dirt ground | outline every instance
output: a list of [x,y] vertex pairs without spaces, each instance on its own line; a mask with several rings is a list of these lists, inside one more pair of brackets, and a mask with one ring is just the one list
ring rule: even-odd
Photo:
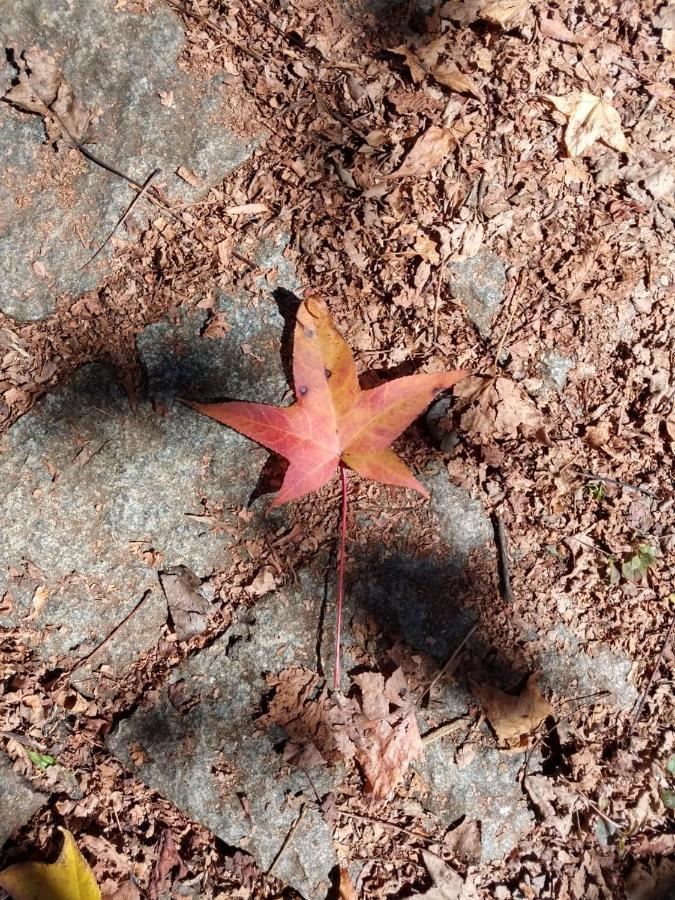
[[[355,775],[340,800],[350,815],[331,814],[343,859],[370,857],[356,877],[358,897],[605,898],[675,896],[664,880],[675,852],[672,622],[675,615],[673,466],[675,453],[675,175],[674,12],[655,1],[532,4],[524,0],[449,2],[426,13],[413,2],[375,12],[312,1],[191,0],[173,6],[188,35],[182,67],[201,78],[223,71],[246,100],[247,115],[228,122],[244,133],[269,133],[254,156],[178,220],[156,216],[144,232],[118,249],[116,274],[83,298],[60,298],[52,318],[23,325],[0,315],[0,424],[6,430],[42,396],[91,359],[111,360],[133,401],[142,384],[134,337],[144,326],[183,306],[206,308],[213,336],[223,327],[212,299],[214,287],[236,291],[252,286],[263,273],[248,256],[263,238],[291,234],[286,253],[303,285],[324,295],[361,368],[397,375],[460,366],[477,374],[440,423],[447,439],[433,443],[424,424],[413,427],[399,449],[414,469],[433,459],[505,524],[513,598],[496,602],[481,621],[485,639],[510,658],[533,664],[523,636],[530,626],[553,630],[562,623],[590,655],[599,641],[627,655],[640,703],[620,714],[601,695],[578,699],[550,697],[555,716],[538,733],[547,755],[548,794],[529,797],[537,823],[506,859],[477,866],[474,825],[420,831],[409,781],[400,784],[394,799],[376,803],[360,795]],[[179,647],[170,636],[139,662],[114,702],[80,696],[25,648],[20,629],[2,636],[0,688],[4,745],[18,768],[56,792],[10,847],[8,861],[46,841],[56,820],[73,830],[109,897],[291,897],[297,895],[130,776],[102,743],[118,718],[153,692],[176,662],[223,631],[241,598],[224,571],[218,581],[223,610],[200,639]],[[338,514],[333,486],[293,508],[294,521],[315,535],[314,543],[262,546],[240,557],[236,584],[273,562],[287,581],[315,550],[334,545]],[[506,296],[493,321],[479,332],[450,287],[451,267],[486,250],[506,262]],[[24,743],[44,748],[44,725],[54,705],[68,712],[68,733],[59,756],[73,784],[52,783],[22,756]],[[383,510],[383,542],[389,516],[403,515],[427,529],[421,501],[397,514],[384,488],[362,485],[360,496]],[[433,882],[421,851],[430,851],[453,867],[464,886],[426,894]],[[354,546],[367,539],[355,516],[349,530]],[[226,214],[226,208],[256,204],[252,213]],[[151,2],[123,5],[153,14]],[[598,139],[579,147],[593,125]]]

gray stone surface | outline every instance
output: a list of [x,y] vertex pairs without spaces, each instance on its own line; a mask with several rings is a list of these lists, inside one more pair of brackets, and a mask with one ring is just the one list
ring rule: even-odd
[[14,772],[10,761],[4,752],[0,749],[0,850],[12,834],[28,822],[46,801],[45,795],[32,789],[28,781]]
[[[155,167],[163,170],[155,182],[172,198],[192,199],[245,160],[259,143],[260,137],[241,139],[224,124],[227,110],[239,101],[234,87],[221,75],[209,82],[192,78],[176,65],[185,41],[181,21],[163,4],[155,3],[147,15],[124,11],[112,0],[26,0],[0,2],[0,35],[2,46],[18,53],[35,45],[52,54],[74,91],[89,109],[101,109],[91,150],[103,160],[142,183]],[[42,120],[1,103],[0,108],[0,267],[4,275],[0,284],[0,310],[23,321],[48,316],[59,293],[78,294],[94,287],[109,270],[110,245],[91,267],[79,269],[107,235],[134,195],[124,182],[83,159],[73,162],[66,147],[59,150],[55,159],[53,148],[46,146]],[[0,65],[0,95],[9,88],[16,71],[4,60]],[[194,172],[205,187],[193,188],[175,174],[180,165]]]
[[547,381],[552,384],[558,393],[562,393],[566,385],[569,371],[574,368],[575,363],[573,359],[564,356],[555,350],[548,350],[542,356],[540,362],[540,369],[542,374]]
[[461,301],[471,322],[476,326],[482,337],[487,337],[491,334],[492,323],[503,301],[506,278],[506,268],[504,263],[498,256],[482,250],[476,255],[462,261],[451,261],[448,265],[448,283],[454,297]]
[[[133,410],[111,372],[98,365],[85,366],[65,387],[44,399],[0,441],[0,595],[10,594],[11,610],[0,616],[0,626],[26,626],[42,655],[80,662],[144,600],[110,642],[76,671],[77,686],[86,691],[94,671],[107,663],[117,672],[143,650],[154,645],[166,614],[166,605],[155,570],[183,563],[203,579],[229,563],[228,547],[243,525],[232,510],[247,503],[267,454],[244,438],[175,401],[177,396],[204,400],[223,395],[282,403],[287,386],[278,351],[282,322],[276,303],[268,293],[260,298],[220,296],[219,310],[234,327],[221,339],[200,337],[206,312],[179,313],[176,322],[153,325],[139,338],[139,351],[148,373],[151,397],[162,398],[154,407],[145,397]],[[266,505],[258,503],[249,529],[258,532]],[[240,343],[246,342],[254,356],[243,354]],[[285,513],[274,513],[280,522]]]
[[[263,600],[252,612],[240,614],[239,621],[223,637],[175,671],[170,681],[184,680],[184,695],[199,699],[185,714],[173,709],[165,686],[156,705],[141,709],[121,724],[108,746],[148,784],[192,817],[203,823],[230,846],[241,847],[254,855],[263,869],[268,869],[298,816],[300,804],[292,802],[295,795],[313,795],[311,784],[302,771],[286,768],[278,750],[284,736],[280,729],[258,730],[255,721],[262,711],[262,697],[267,691],[264,672],[279,671],[291,664],[316,667],[316,638],[321,605],[313,584],[304,576],[301,590]],[[276,874],[308,898],[324,897],[328,891],[330,870],[337,864],[331,832],[319,812],[309,805],[296,833],[275,868]],[[328,791],[337,773],[312,769],[312,781],[320,794]],[[141,752],[146,761],[139,765],[130,755],[132,745],[136,761]]]
[[[175,671],[170,681],[185,680],[185,693],[200,700],[183,716],[171,707],[166,686],[157,702],[134,713],[111,738],[110,747],[151,786],[229,843],[252,851],[263,868],[269,865],[297,815],[297,805],[284,800],[302,792],[314,796],[307,780],[281,761],[282,731],[259,732],[256,725],[266,691],[264,672],[279,672],[289,664],[303,664],[332,678],[334,613],[334,563],[322,556],[300,575],[300,582],[259,602],[231,631]],[[463,490],[449,484],[445,470],[421,476],[434,497],[429,512],[437,526],[438,543],[433,552],[414,553],[414,536],[404,521],[384,547],[378,539],[362,549],[351,548],[343,635],[344,673],[374,653],[384,665],[392,663],[389,651],[397,641],[444,662],[478,617],[470,591],[481,587],[472,568],[475,553],[492,555],[492,529],[483,508]],[[503,753],[494,748],[488,727],[483,725],[481,742],[471,742],[460,754],[453,736],[428,746],[424,761],[415,766],[428,789],[419,795],[423,806],[436,819],[451,825],[462,816],[481,821],[483,860],[505,858],[535,821],[521,790],[518,774],[525,753]],[[567,634],[557,633],[541,636],[543,683],[564,695],[602,689],[610,682],[620,705],[630,702],[635,691],[627,684],[628,662],[604,648],[591,660]],[[313,807],[309,807],[302,826],[279,865],[278,874],[308,897],[323,896],[315,886],[326,879],[334,861],[329,834]],[[456,678],[435,689],[432,706],[419,712],[421,731],[467,714],[477,704],[459,670]],[[479,629],[466,647],[470,669],[480,667],[500,685],[513,689],[524,673],[512,671],[482,640]],[[320,794],[339,784],[342,772],[318,768],[310,774]],[[362,511],[361,519],[380,514]]]

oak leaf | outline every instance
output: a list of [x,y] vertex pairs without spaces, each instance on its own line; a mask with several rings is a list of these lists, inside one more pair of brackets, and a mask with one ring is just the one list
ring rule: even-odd
[[471,681],[472,690],[479,700],[486,716],[497,736],[500,746],[504,749],[518,749],[527,747],[529,736],[552,712],[551,706],[542,695],[538,685],[539,673],[535,673],[529,677],[523,690],[519,695],[509,694],[490,684]]
[[568,119],[565,135],[565,143],[570,156],[580,156],[597,140],[620,152],[630,153],[630,147],[623,133],[619,113],[609,102],[585,91],[575,91],[565,96],[545,95],[545,99],[550,103]]
[[335,326],[324,300],[311,294],[299,306],[294,340],[293,373],[296,402],[287,408],[248,402],[203,403],[187,401],[193,408],[236,430],[288,460],[289,466],[272,506],[298,499],[320,488],[329,481],[340,464],[381,483],[411,488],[425,496],[429,494],[389,446],[436,397],[469,373],[459,370],[402,377],[368,390],[361,390],[352,353]]
[[63,838],[63,844],[58,857],[53,863],[31,862],[15,864],[0,872],[0,885],[10,896],[14,900],[63,900],[101,900],[101,895],[92,871],[79,850],[71,833],[65,829],[59,828]]

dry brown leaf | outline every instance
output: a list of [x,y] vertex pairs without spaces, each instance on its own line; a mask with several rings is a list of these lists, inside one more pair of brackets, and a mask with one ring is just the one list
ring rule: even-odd
[[179,640],[186,640],[204,631],[210,610],[210,603],[197,590],[201,583],[200,579],[185,566],[177,566],[165,570],[159,573],[160,582],[166,598],[168,607],[173,621],[176,634]]
[[449,62],[437,65],[430,68],[430,73],[438,83],[459,93],[465,93],[470,94],[478,99],[482,99],[482,95],[472,76],[462,73],[455,63]]
[[433,125],[428,128],[417,140],[399,168],[394,172],[385,177],[389,179],[411,177],[422,177],[428,174],[443,162],[449,153],[455,141],[454,137],[449,130]]
[[174,868],[179,869],[175,876],[182,879],[189,872],[180,855],[170,830],[167,828],[161,833],[159,855],[154,867],[147,894],[148,900],[155,900],[170,887],[169,879]]
[[425,898],[425,900],[468,900],[476,895],[465,883],[464,879],[438,856],[426,850],[422,850],[422,856],[426,867],[433,882],[433,886],[424,893],[412,895],[408,900],[415,898]]
[[363,773],[366,792],[382,800],[397,786],[412,760],[422,758],[423,748],[413,707],[402,671],[398,669],[387,679],[379,673],[369,672],[357,676],[354,680],[360,691],[360,700],[347,699],[338,694],[330,696],[321,678],[309,669],[293,665],[268,679],[268,684],[275,689],[266,713],[257,721],[262,725],[277,724],[285,730],[292,742],[284,754],[287,761],[306,766],[326,762],[333,763],[355,757]]
[[532,18],[529,0],[495,0],[481,5],[480,18],[507,30],[528,24]]
[[92,114],[76,97],[51,55],[36,46],[16,57],[19,70],[18,82],[4,95],[4,99],[20,109],[40,115],[44,118],[47,137],[52,143],[62,140],[69,146],[79,146],[89,140],[92,121]]
[[444,847],[463,863],[469,865],[476,865],[480,862],[482,851],[481,822],[475,820],[466,820],[444,836],[443,843]]
[[508,694],[495,686],[471,680],[472,690],[479,700],[486,716],[497,736],[501,749],[519,749],[527,747],[530,736],[553,711],[551,706],[542,695],[537,683],[540,673],[535,673],[529,677],[523,690],[519,695]]
[[405,62],[408,67],[413,83],[417,84],[422,82],[427,74],[425,68],[421,65],[420,61],[413,50],[402,43],[401,45],[389,49],[389,52],[403,57]]
[[[385,799],[401,780],[411,761],[423,758],[423,747],[416,720],[415,711],[402,670],[398,668],[387,680],[380,673],[367,673],[357,676],[354,680],[361,690],[362,717],[356,721],[357,760],[363,771],[366,791],[376,799]],[[396,711],[389,713],[391,707]]]
[[575,45],[583,45],[586,39],[573,33],[564,23],[559,14],[554,13],[549,17],[541,17],[539,24],[540,31],[544,36],[560,42]]
[[[555,827],[559,834],[563,839],[567,838],[573,826],[573,817],[574,795],[566,785],[556,785],[552,779],[542,775],[528,775],[524,782],[524,787],[531,801],[538,812],[546,822],[547,826]],[[556,805],[564,808],[564,812],[558,813]]]
[[652,22],[655,28],[661,30],[661,40],[662,44],[666,50],[675,55],[675,3],[670,2],[663,5],[660,9],[657,15],[652,17]]
[[340,866],[339,885],[339,891],[338,900],[358,900],[358,896],[350,875],[348,870],[344,867]]
[[584,441],[590,446],[596,449],[600,449],[607,448],[610,440],[610,434],[611,430],[608,422],[603,422],[596,426],[590,426],[586,427],[584,435]]
[[277,675],[268,676],[267,683],[274,691],[266,713],[257,720],[261,726],[276,724],[283,728],[293,743],[286,754],[288,761],[296,761],[300,759],[307,764],[334,762],[354,756],[356,749],[346,732],[354,717],[357,708],[347,701],[344,707],[331,700],[322,679],[309,669],[299,666],[290,666]]
[[245,589],[247,595],[254,598],[258,598],[274,591],[278,585],[272,567],[264,567],[255,577],[251,583]]
[[486,385],[485,379],[477,376],[472,376],[459,383],[455,390],[455,396],[460,399],[473,401],[462,415],[460,421],[461,428],[466,432],[486,435],[497,438],[516,438],[520,428],[536,431],[544,427],[544,418],[534,404],[520,387],[508,379],[500,377]]
[[479,20],[481,9],[485,0],[448,0],[440,7],[440,14],[442,18],[451,20],[461,25],[469,25],[474,23]]
[[111,892],[103,893],[102,900],[141,900],[141,895],[139,890],[131,880],[127,880],[120,885]]
[[597,140],[620,152],[630,153],[630,147],[623,133],[619,113],[609,102],[585,91],[576,91],[564,96],[545,95],[545,99],[568,118],[568,122],[565,137],[566,147],[571,156],[580,156]]

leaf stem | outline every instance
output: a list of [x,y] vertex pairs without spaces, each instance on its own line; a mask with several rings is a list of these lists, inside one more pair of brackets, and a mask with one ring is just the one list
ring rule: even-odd
[[344,577],[346,549],[347,505],[348,498],[347,489],[347,469],[341,461],[339,465],[341,484],[341,511],[340,544],[338,575],[338,590],[335,647],[334,680],[334,689],[339,690],[341,671],[341,645],[342,613],[344,594]]

